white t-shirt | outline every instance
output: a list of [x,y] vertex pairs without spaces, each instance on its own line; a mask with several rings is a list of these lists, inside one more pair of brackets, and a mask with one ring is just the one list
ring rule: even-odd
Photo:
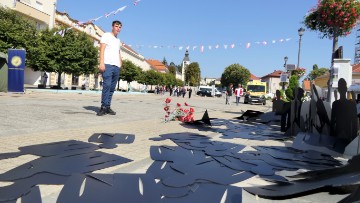
[[236,88],[235,91],[236,97],[238,97],[242,96],[243,92],[243,89],[241,88]]
[[104,33],[101,39],[100,43],[102,43],[106,44],[105,50],[104,53],[104,64],[108,64],[118,66],[116,67],[121,67],[120,60],[121,55],[120,54],[120,49],[121,43],[119,39],[114,36],[111,32],[107,32],[109,33]]

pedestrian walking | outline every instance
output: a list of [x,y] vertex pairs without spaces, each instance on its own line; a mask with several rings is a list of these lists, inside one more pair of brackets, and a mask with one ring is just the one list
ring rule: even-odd
[[183,85],[181,92],[182,92],[182,97],[184,98],[186,94],[186,89]]
[[239,84],[237,88],[235,90],[236,104],[237,105],[239,105],[241,96],[243,95],[243,90],[242,85]]
[[101,100],[101,107],[97,115],[102,116],[106,114],[112,115],[116,115],[116,112],[111,109],[111,104],[112,98],[119,76],[122,63],[120,48],[121,44],[120,39],[116,38],[120,32],[122,27],[122,23],[118,20],[112,21],[112,31],[110,32],[104,33],[101,39],[100,44],[100,60],[99,71],[101,72],[103,80],[103,86]]
[[173,93],[173,87],[171,85],[169,89],[170,97],[171,97]]
[[192,87],[188,88],[189,98],[190,100],[192,93],[192,89],[190,88]]
[[103,83],[102,79],[99,83],[100,87],[100,90],[102,90]]
[[227,105],[231,105],[230,101],[233,93],[233,85],[234,84],[230,83],[226,90],[226,103]]
[[47,76],[46,72],[44,72],[43,77],[43,84],[44,88],[46,88],[48,76]]

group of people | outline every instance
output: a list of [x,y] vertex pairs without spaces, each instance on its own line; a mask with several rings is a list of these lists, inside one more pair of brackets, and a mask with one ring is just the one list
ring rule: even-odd
[[237,88],[234,91],[233,85],[231,82],[228,87],[226,89],[226,103],[224,104],[229,105],[231,105],[231,102],[230,101],[233,95],[235,95],[236,101],[236,105],[239,105],[240,101],[240,97],[243,95],[244,89],[243,89],[241,84],[239,84]]
[[167,91],[166,86],[156,86],[155,89],[155,93],[157,94],[164,95],[166,91]]
[[155,93],[157,94],[164,95],[168,90],[170,95],[170,96],[179,97],[181,97],[182,95],[183,99],[188,91],[188,98],[190,99],[192,95],[192,91],[193,91],[191,87],[186,88],[185,86],[179,87],[181,86],[176,86],[172,87],[171,85],[168,89],[166,86],[156,86],[155,89]]
[[189,88],[185,88],[185,86],[182,87],[178,86],[174,86],[176,87],[171,87],[169,88],[170,94],[170,96],[178,97],[182,96],[184,98],[186,94],[187,91],[188,93],[188,98],[190,99],[192,94],[192,90],[189,86]]

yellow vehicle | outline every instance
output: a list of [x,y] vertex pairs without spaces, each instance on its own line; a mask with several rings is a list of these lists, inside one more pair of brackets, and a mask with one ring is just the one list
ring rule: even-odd
[[259,80],[251,80],[247,83],[246,94],[245,92],[244,102],[245,104],[250,103],[250,104],[255,103],[262,103],[264,106],[266,103],[266,97],[265,99],[266,91],[266,82],[263,82]]

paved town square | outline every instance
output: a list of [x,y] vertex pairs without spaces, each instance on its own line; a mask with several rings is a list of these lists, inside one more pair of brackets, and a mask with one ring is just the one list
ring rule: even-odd
[[[93,172],[106,174],[123,173],[129,174],[136,173],[144,173],[154,161],[150,157],[150,146],[177,146],[170,140],[157,141],[149,140],[149,138],[159,138],[159,135],[175,133],[195,133],[208,136],[215,140],[225,141],[230,143],[246,145],[246,150],[252,150],[251,146],[261,145],[274,146],[286,146],[290,143],[269,140],[259,141],[248,139],[221,139],[219,133],[183,127],[179,121],[171,121],[164,124],[164,101],[169,95],[116,93],[113,100],[113,109],[117,111],[117,115],[96,116],[99,102],[99,92],[84,91],[62,92],[54,90],[43,91],[30,89],[23,94],[0,93],[0,100],[1,119],[0,128],[0,136],[2,140],[0,145],[1,153],[17,152],[19,147],[63,141],[74,140],[88,142],[89,137],[95,133],[122,133],[135,135],[134,143],[127,144],[120,144],[116,147],[111,149],[100,149],[100,151],[125,157],[134,161]],[[195,109],[195,119],[201,119],[206,109],[210,118],[233,119],[239,116],[248,109],[266,112],[271,110],[271,101],[264,105],[246,105],[242,103],[237,107],[234,100],[230,105],[225,105],[225,98],[212,98],[195,96],[190,99],[179,97],[172,97],[171,105],[185,102]],[[39,157],[27,154],[16,158],[0,160],[0,173],[4,173]],[[313,195],[280,201],[289,202],[335,202],[345,197],[341,195],[331,196],[326,193],[318,193]],[[43,202],[56,202],[63,185],[39,185]],[[273,202],[273,200],[261,199],[243,191],[243,202]],[[236,185],[247,187],[264,183],[261,179],[254,177]],[[12,182],[1,182],[1,186],[7,187]]]

